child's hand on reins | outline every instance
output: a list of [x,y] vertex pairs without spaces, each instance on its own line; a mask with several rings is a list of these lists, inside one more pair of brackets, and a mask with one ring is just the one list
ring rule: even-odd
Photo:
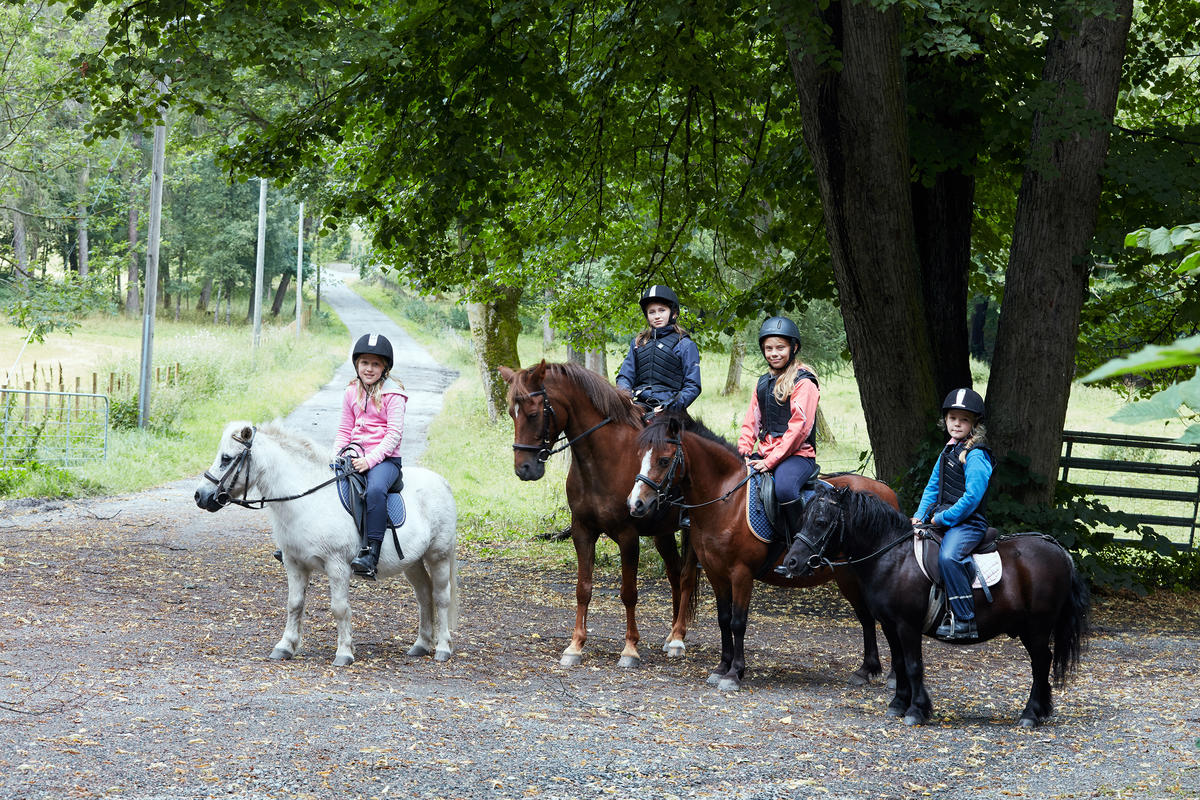
[[364,473],[368,471],[370,467],[365,457],[359,457],[351,459],[351,464],[357,472]]

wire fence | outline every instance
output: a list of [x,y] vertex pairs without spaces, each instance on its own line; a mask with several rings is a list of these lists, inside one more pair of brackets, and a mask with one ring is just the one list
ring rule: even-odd
[[27,383],[25,388],[0,387],[0,407],[3,417],[0,433],[0,466],[29,463],[54,464],[68,466],[106,458],[109,426],[109,401],[106,395],[97,393],[39,390],[33,388]]

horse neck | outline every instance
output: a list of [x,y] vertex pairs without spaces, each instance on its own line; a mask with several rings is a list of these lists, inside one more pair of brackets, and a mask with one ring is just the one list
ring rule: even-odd
[[843,545],[846,555],[852,558],[857,558],[874,552],[884,546],[911,535],[912,527],[908,519],[881,500],[871,503],[862,503],[857,506],[858,514],[847,514]]
[[251,454],[251,486],[265,497],[284,496],[298,493],[318,484],[330,476],[324,466],[308,458],[292,456],[274,439],[260,432],[255,440]]
[[[688,464],[689,485],[684,490],[685,496],[692,495],[689,500],[701,499],[708,500],[728,491],[746,476],[746,468],[741,458],[725,446],[697,434],[685,432],[682,437],[683,445]],[[700,498],[701,494],[713,496]]]
[[[585,469],[593,465],[607,469],[615,454],[624,451],[632,452],[632,441],[638,430],[625,423],[614,420],[592,431],[571,445],[573,460]],[[557,408],[561,407],[567,416],[567,424],[564,429],[564,434],[568,440],[574,440],[606,419],[582,390],[572,384],[571,391],[565,392],[556,391],[551,399],[552,404]]]

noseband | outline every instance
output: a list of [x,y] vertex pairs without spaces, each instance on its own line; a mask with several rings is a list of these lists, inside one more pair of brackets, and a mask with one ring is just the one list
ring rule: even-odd
[[[825,529],[822,534],[814,539],[806,534],[807,524],[801,526],[801,529],[794,534],[795,538],[801,541],[811,549],[812,553],[806,561],[806,566],[814,572],[825,566],[833,567],[834,563],[824,554],[829,546],[835,532],[844,521],[841,508],[834,524]],[[832,500],[822,494],[813,501],[814,505],[819,504],[833,504]],[[809,508],[805,515],[807,519],[815,509]]]
[[244,439],[235,433],[231,435],[233,439],[244,446],[243,450],[233,457],[232,461],[222,474],[218,477],[213,475],[207,470],[203,473],[203,477],[213,483],[216,488],[215,500],[222,508],[232,503],[241,504],[245,501],[234,500],[231,493],[244,468],[246,472],[246,489],[249,482],[248,465],[252,443],[256,433],[256,428],[252,428],[250,438]]
[[611,417],[605,417],[602,421],[591,427],[576,437],[556,447],[556,443],[566,438],[565,430],[556,438],[551,438],[551,432],[557,425],[557,418],[545,388],[528,393],[530,398],[541,396],[543,400],[542,416],[543,420],[542,430],[539,435],[540,443],[536,445],[514,443],[512,448],[516,451],[526,451],[535,452],[538,461],[544,463],[553,455],[566,449],[598,429],[613,421]]

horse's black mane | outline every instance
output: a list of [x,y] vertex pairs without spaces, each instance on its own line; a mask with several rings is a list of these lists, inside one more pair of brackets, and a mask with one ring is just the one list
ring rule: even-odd
[[845,510],[847,530],[866,531],[870,537],[898,536],[912,529],[911,520],[876,496],[868,492],[839,489],[837,491],[839,505]]
[[707,427],[703,421],[681,412],[662,412],[655,416],[639,435],[637,444],[640,449],[657,448],[667,443],[670,436],[668,429],[670,422],[677,421],[684,432],[692,433],[718,445],[737,456],[736,446]]

